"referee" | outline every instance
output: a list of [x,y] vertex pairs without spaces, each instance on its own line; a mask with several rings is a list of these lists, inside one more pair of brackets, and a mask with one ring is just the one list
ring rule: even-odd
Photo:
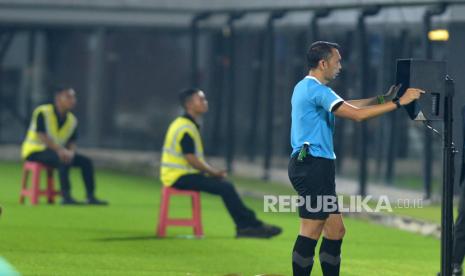
[[333,134],[335,126],[335,116],[346,118],[359,122],[390,112],[419,98],[424,91],[409,87],[401,98],[395,97],[400,86],[392,86],[386,94],[371,98],[358,100],[345,101],[326,85],[331,81],[336,78],[341,69],[341,57],[338,44],[321,41],[311,44],[307,54],[308,75],[295,86],[291,100],[292,110],[291,139],[292,153],[288,168],[289,178],[298,195],[305,199],[305,204],[299,207],[299,215],[301,219],[300,230],[294,245],[292,257],[293,276],[307,276],[311,273],[315,248],[322,232],[323,236],[319,254],[319,259],[324,276],[340,275],[341,247],[345,231],[342,217],[338,210],[337,205],[333,208],[323,208],[325,200],[331,200],[337,202],[335,187],[335,157],[333,142]]

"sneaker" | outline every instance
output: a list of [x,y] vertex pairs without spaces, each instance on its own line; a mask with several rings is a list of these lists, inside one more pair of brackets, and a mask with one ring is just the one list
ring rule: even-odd
[[62,205],[82,205],[83,203],[74,199],[70,197],[66,198],[63,198],[61,202]]
[[[452,266],[452,272],[451,276],[463,276],[463,273],[462,268],[460,264],[453,263]],[[441,273],[439,272],[438,271],[437,276],[441,276]]]
[[260,226],[252,227],[238,228],[237,231],[236,238],[270,238],[274,236],[279,235],[282,231],[281,227],[270,225],[264,224]]
[[452,264],[452,276],[462,276],[463,274],[462,268],[460,264]]
[[98,198],[93,197],[92,198],[88,198],[87,200],[87,204],[90,205],[96,205],[105,206],[109,204],[107,201],[96,199]]

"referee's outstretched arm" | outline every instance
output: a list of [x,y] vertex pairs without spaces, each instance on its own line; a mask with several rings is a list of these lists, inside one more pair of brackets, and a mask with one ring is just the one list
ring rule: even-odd
[[419,89],[413,88],[408,88],[405,93],[397,102],[393,101],[388,102],[381,104],[359,107],[353,105],[349,102],[345,102],[341,105],[333,112],[336,116],[353,120],[359,122],[375,117],[394,110],[397,108],[408,104],[415,100],[419,99],[421,95],[425,93],[424,91]]
[[[386,102],[391,101],[396,97],[399,90],[401,86],[401,84],[397,84],[399,85],[392,85],[387,92],[383,95],[379,95],[374,97],[363,99],[356,99],[348,100],[347,102],[352,105],[358,107],[364,107],[368,106],[375,105]],[[381,97],[381,101],[380,103],[380,99]]]

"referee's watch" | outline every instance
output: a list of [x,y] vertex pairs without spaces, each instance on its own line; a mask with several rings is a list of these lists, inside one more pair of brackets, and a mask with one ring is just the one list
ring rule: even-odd
[[396,97],[396,98],[393,99],[392,102],[395,103],[395,104],[397,108],[401,108],[400,99]]

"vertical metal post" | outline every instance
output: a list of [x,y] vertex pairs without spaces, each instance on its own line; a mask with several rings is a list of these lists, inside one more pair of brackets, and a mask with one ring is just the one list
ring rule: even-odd
[[244,13],[234,13],[229,15],[227,26],[229,33],[229,39],[227,44],[228,50],[228,54],[230,62],[228,78],[228,92],[227,127],[226,160],[226,164],[228,173],[233,173],[233,163],[235,147],[235,120],[234,122],[235,114],[235,58],[235,35],[234,22],[242,17]]
[[223,98],[225,83],[225,73],[229,65],[229,61],[226,56],[224,46],[227,42],[227,40],[222,29],[216,34],[214,36],[214,48],[212,54],[214,54],[213,76],[214,84],[214,92],[210,100],[214,106],[213,122],[212,123],[210,144],[211,152],[215,155],[219,155],[222,149],[221,137],[222,133],[223,111],[223,105],[224,103]]
[[260,97],[262,89],[263,79],[263,69],[267,54],[266,51],[263,51],[265,43],[266,34],[264,32],[260,31],[258,42],[257,52],[257,56],[256,60],[252,63],[253,71],[253,88],[251,94],[252,99],[251,104],[250,119],[251,121],[248,133],[248,137],[247,141],[248,147],[247,153],[249,161],[254,161],[256,154],[258,126],[260,106]]
[[89,37],[88,44],[89,56],[87,82],[87,104],[86,108],[87,112],[86,116],[87,118],[87,134],[88,132],[87,141],[94,146],[99,146],[101,130],[101,116],[100,111],[102,107],[102,103],[101,98],[103,86],[104,67],[105,59],[104,60],[105,42],[105,28],[98,28],[93,30]]
[[[432,187],[432,175],[433,167],[432,169],[433,157],[433,149],[432,134],[430,130],[425,128],[424,133],[424,148],[423,169],[424,191],[425,192],[424,199],[431,199]],[[441,4],[426,10],[423,16],[423,36],[422,36],[424,51],[424,55],[425,59],[433,59],[432,47],[431,43],[428,37],[428,33],[431,29],[431,18],[436,15],[440,15],[444,13],[446,9],[446,4]]]
[[443,190],[441,212],[442,210],[441,233],[441,276],[449,276],[452,272],[451,259],[452,261],[453,233],[453,200],[454,178],[454,155],[456,152],[454,145],[452,141],[453,137],[453,108],[454,86],[454,81],[446,75],[445,88],[444,119],[444,134],[443,139],[444,143],[443,148]]
[[44,84],[44,75],[45,75],[47,59],[46,54],[47,43],[45,33],[40,30],[36,30],[35,35],[33,69],[31,73],[31,86],[33,97],[32,97],[34,105],[46,101],[49,97],[48,93],[45,93]]
[[191,37],[191,87],[196,87],[199,85],[198,74],[198,46],[199,24],[201,20],[207,19],[210,15],[210,13],[201,13],[199,14],[194,16],[191,21],[190,31]]
[[463,105],[461,110],[462,118],[462,138],[463,142],[462,151],[462,156],[461,160],[462,160],[460,176],[460,182],[458,183],[463,183],[465,180],[465,105]]
[[35,53],[34,48],[35,50],[36,40],[36,32],[34,31],[29,31],[28,36],[27,62],[27,68],[26,89],[26,93],[27,97],[26,104],[26,110],[27,116],[31,116],[29,115],[32,114],[33,105],[32,84],[32,72],[34,65]]
[[9,31],[2,34],[0,34],[1,41],[0,48],[0,64],[2,64],[6,55],[7,51],[8,51],[15,34],[15,32],[13,31]]
[[270,176],[270,171],[273,148],[273,136],[274,114],[274,99],[275,95],[274,86],[274,81],[275,61],[274,56],[275,52],[274,43],[275,38],[274,29],[274,21],[278,19],[283,17],[285,13],[284,11],[275,11],[270,14],[267,23],[267,40],[269,52],[268,53],[268,59],[269,63],[268,70],[268,77],[266,83],[266,93],[267,91],[266,104],[267,109],[266,116],[265,140],[264,165],[264,171],[263,180],[269,180]]
[[[365,22],[365,18],[369,16],[373,16],[379,13],[380,8],[376,6],[362,10],[358,18],[359,43],[360,69],[360,79],[361,81],[360,86],[362,98],[368,98],[368,83],[370,79],[369,76],[369,50],[367,46],[366,29]],[[360,136],[361,136],[360,143],[360,155],[359,164],[360,168],[359,175],[360,187],[359,189],[360,195],[365,196],[366,194],[367,173],[367,159],[368,131],[366,122],[362,122]]]
[[[0,33],[1,44],[0,45],[0,74],[2,73],[1,66],[2,65],[7,52],[10,47],[12,41],[15,33],[13,32],[6,32],[4,33]],[[2,128],[3,116],[3,112],[0,112],[0,144],[2,140]],[[3,90],[1,86],[0,87],[0,106],[5,103],[3,99],[3,95],[2,94]],[[0,75],[0,80],[1,82],[2,80],[2,75]]]
[[[306,53],[305,48],[309,47],[308,30],[296,34],[294,49],[292,59],[293,74],[292,79],[292,83],[295,84],[302,80],[303,77],[308,74],[306,59],[304,58]],[[286,102],[289,106],[289,109],[285,118],[286,132],[283,132],[284,141],[288,141],[287,143],[283,144],[283,148],[286,153],[290,154],[290,138],[289,134],[291,127],[291,112],[290,103],[292,96],[292,90],[286,94]],[[305,47],[301,46],[305,45]]]
[[331,14],[329,9],[322,9],[320,10],[316,10],[313,14],[312,18],[311,19],[310,26],[309,30],[311,30],[311,34],[307,37],[311,38],[310,43],[317,41],[320,39],[320,35],[318,21],[323,18],[327,17]]

